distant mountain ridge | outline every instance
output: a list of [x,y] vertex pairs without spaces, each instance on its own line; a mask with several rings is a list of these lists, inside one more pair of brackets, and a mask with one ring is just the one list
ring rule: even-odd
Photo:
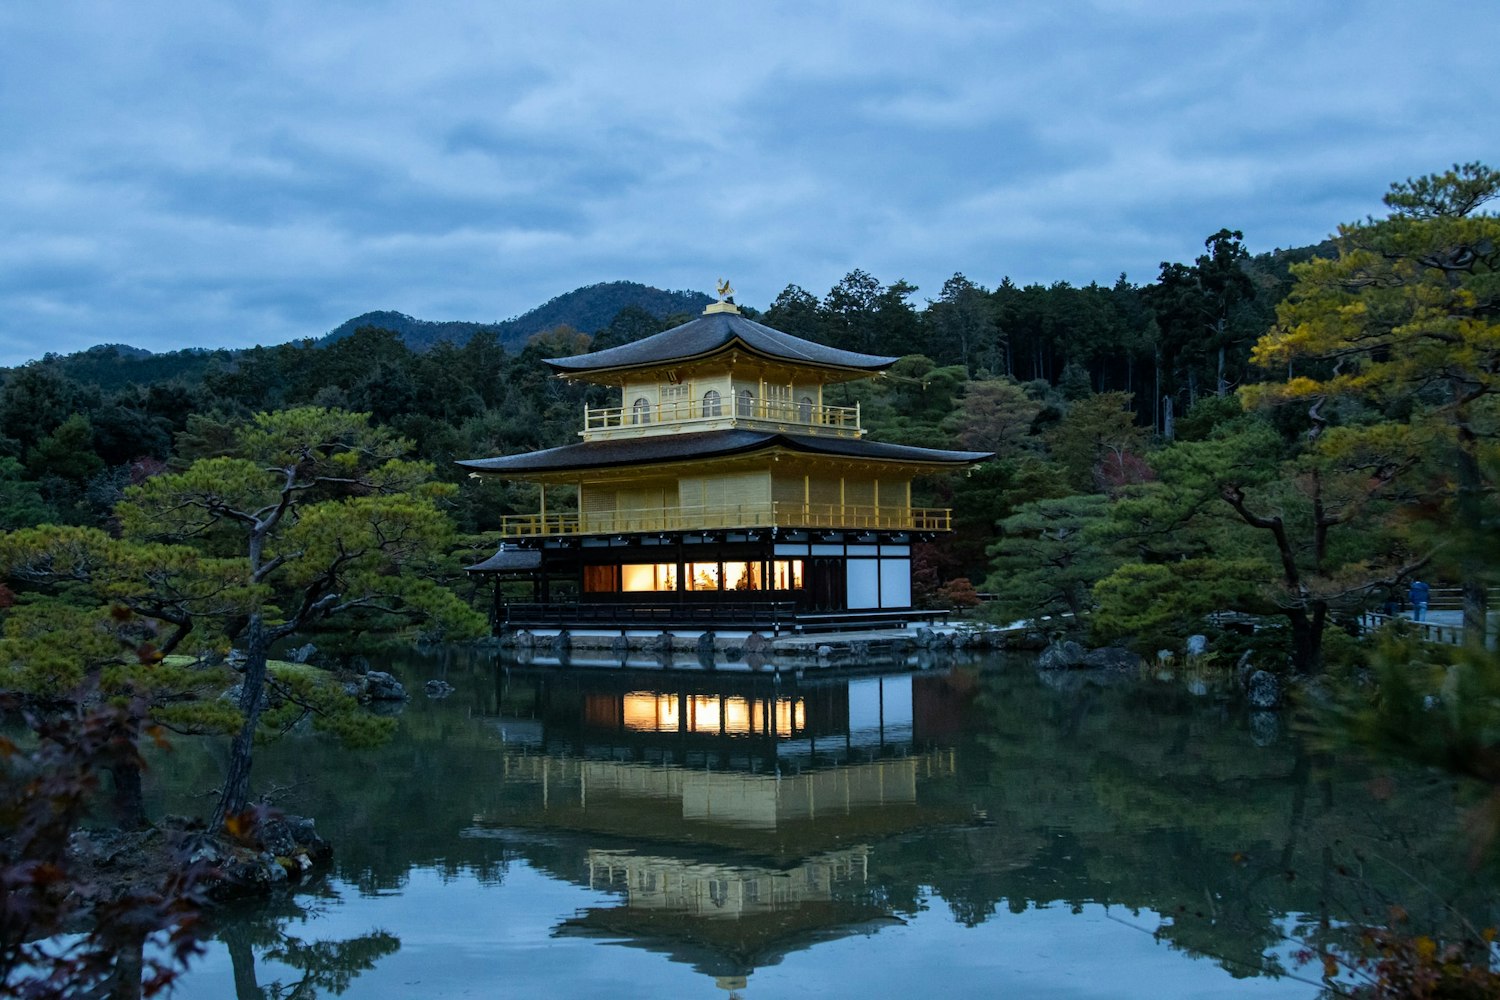
[[[350,335],[365,325],[392,330],[412,351],[425,351],[445,340],[462,347],[479,331],[491,331],[508,350],[519,350],[532,335],[566,325],[590,335],[606,328],[626,307],[635,307],[663,321],[682,314],[697,315],[713,298],[701,292],[663,290],[635,282],[613,281],[586,286],[556,297],[516,317],[496,323],[421,320],[393,310],[371,311],[350,319],[312,343],[320,347]],[[129,384],[150,384],[175,378],[196,379],[214,362],[229,363],[252,348],[191,348],[159,353],[125,344],[102,344],[67,355],[49,353],[39,361],[77,381],[112,391]],[[0,375],[12,369],[0,368]]]
[[366,326],[380,327],[400,334],[404,343],[413,350],[426,350],[445,340],[459,347],[480,332],[492,332],[506,348],[521,347],[532,335],[565,325],[585,333],[593,333],[607,326],[621,310],[632,306],[663,319],[677,313],[695,314],[714,299],[704,293],[691,291],[667,291],[627,280],[592,284],[557,296],[542,305],[511,319],[495,323],[420,320],[396,311],[372,311],[346,321],[319,340],[322,345],[339,340]]
[[366,327],[376,327],[396,332],[408,347],[414,350],[427,350],[445,339],[456,345],[464,344],[477,333],[490,330],[503,340],[499,325],[465,321],[431,321],[418,319],[403,313],[387,310],[375,310],[349,319],[316,341],[317,346],[324,346],[352,335],[356,330]]

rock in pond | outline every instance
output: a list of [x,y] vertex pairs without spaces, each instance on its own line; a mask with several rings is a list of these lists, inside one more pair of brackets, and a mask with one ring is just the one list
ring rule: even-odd
[[1250,729],[1252,740],[1256,746],[1269,746],[1273,744],[1279,739],[1281,732],[1281,721],[1279,716],[1276,712],[1265,710],[1258,710],[1250,713]]
[[1277,707],[1281,701],[1281,685],[1276,676],[1264,670],[1256,670],[1250,675],[1247,685],[1247,700],[1252,708],[1260,710],[1269,710]]
[[1039,669],[1048,670],[1069,669],[1083,665],[1085,658],[1085,652],[1077,642],[1068,640],[1052,643],[1038,655],[1037,664]]
[[381,671],[369,671],[363,677],[363,698],[372,701],[404,701],[408,697],[404,686],[389,673]]
[[1110,646],[1088,651],[1084,656],[1083,665],[1091,668],[1126,671],[1138,670],[1141,665],[1141,658],[1135,653],[1122,647]]

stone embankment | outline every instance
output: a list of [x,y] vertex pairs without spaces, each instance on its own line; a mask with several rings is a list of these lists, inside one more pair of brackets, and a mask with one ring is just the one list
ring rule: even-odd
[[197,841],[189,839],[187,861],[207,864],[214,873],[210,879],[210,894],[217,898],[232,898],[263,893],[282,883],[299,881],[332,858],[332,846],[315,831],[313,819],[293,816],[277,816],[261,822],[251,835],[240,841],[200,834]]
[[315,831],[313,821],[296,816],[271,816],[240,837],[210,835],[202,821],[171,817],[158,826],[132,832],[109,828],[76,831],[69,842],[70,863],[80,884],[112,887],[113,892],[133,888],[142,891],[163,885],[175,874],[189,874],[199,890],[211,899],[222,901],[262,895],[281,885],[296,883],[331,861],[332,847]]
[[1233,667],[1225,667],[1215,663],[1206,635],[1188,636],[1183,650],[1160,649],[1154,661],[1149,662],[1131,650],[1116,646],[1088,648],[1073,640],[1057,640],[1046,645],[1037,656],[1037,665],[1051,687],[1077,687],[1081,680],[1114,683],[1130,678],[1180,684],[1191,694],[1242,702],[1254,713],[1271,713],[1283,706],[1286,697],[1281,677],[1254,664],[1252,650],[1243,652]]
[[836,632],[766,634],[761,632],[681,630],[608,632],[579,630],[511,631],[491,641],[526,657],[590,658],[602,653],[623,662],[633,654],[695,657],[700,660],[755,661],[819,661],[871,659],[922,652],[1039,649],[1047,643],[1045,638],[1033,632],[978,623]]

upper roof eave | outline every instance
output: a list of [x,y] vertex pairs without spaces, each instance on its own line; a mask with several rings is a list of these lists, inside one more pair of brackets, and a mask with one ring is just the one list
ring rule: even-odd
[[854,377],[867,377],[879,374],[900,358],[879,358],[883,363],[876,367],[858,367],[790,359],[760,351],[742,340],[736,339],[715,349],[695,355],[624,365],[583,369],[568,369],[553,364],[553,359],[544,359],[544,363],[554,366],[556,376],[565,379],[596,379],[623,373],[681,366],[710,359],[740,349],[748,354],[771,362],[803,368],[815,368],[823,371],[844,373]]
[[634,369],[654,368],[700,360],[737,347],[763,358],[792,365],[867,374],[888,368],[900,358],[862,354],[808,341],[755,322],[737,313],[721,312],[706,315],[632,343],[572,357],[544,359],[545,363],[562,376],[596,376]]

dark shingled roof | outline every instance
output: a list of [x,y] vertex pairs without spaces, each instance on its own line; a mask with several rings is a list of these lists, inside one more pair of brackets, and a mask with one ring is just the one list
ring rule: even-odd
[[495,554],[482,562],[464,568],[469,572],[492,573],[520,572],[534,570],[541,565],[541,552],[533,549],[518,549],[502,544]]
[[810,342],[752,321],[736,313],[722,312],[705,315],[684,324],[629,344],[573,357],[546,359],[545,363],[563,373],[578,373],[658,365],[705,356],[729,347],[737,341],[750,351],[770,358],[799,364],[865,371],[876,371],[891,366],[898,358],[861,354]]
[[993,453],[940,450],[846,438],[817,437],[748,430],[725,430],[579,443],[535,452],[485,459],[458,461],[458,466],[475,471],[502,474],[545,473],[721,457],[758,451],[778,446],[813,454],[894,462],[959,466],[976,463],[993,457]]

